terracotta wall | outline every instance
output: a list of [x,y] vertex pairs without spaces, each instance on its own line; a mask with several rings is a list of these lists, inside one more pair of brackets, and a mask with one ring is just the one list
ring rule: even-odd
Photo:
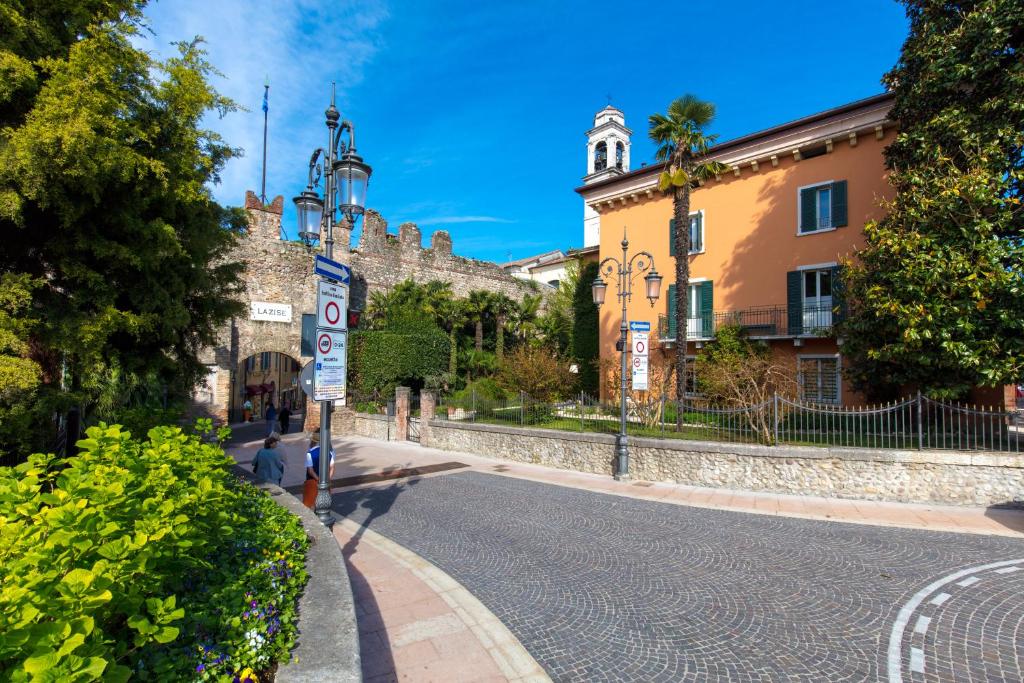
[[[881,216],[880,200],[893,194],[885,176],[883,151],[894,135],[890,130],[882,140],[861,135],[855,147],[844,140],[836,143],[831,153],[796,162],[791,155],[780,157],[777,168],[763,162],[756,172],[746,165],[738,178],[731,171],[691,192],[691,211],[704,210],[704,253],[689,256],[691,279],[705,278],[712,280],[714,311],[738,310],[756,306],[786,305],[786,273],[802,266],[838,262],[863,244],[863,223]],[[638,280],[628,310],[630,320],[649,320],[655,332],[659,315],[666,314],[668,284],[675,282],[675,258],[669,256],[669,221],[672,216],[672,199],[656,191],[652,199],[629,200],[602,211],[600,257],[621,256],[622,229],[627,227],[631,254],[645,249],[653,254],[658,271],[665,276],[661,299],[652,307],[643,296],[643,282]],[[798,188],[840,179],[848,182],[848,226],[826,232],[798,235]],[[601,314],[601,356],[611,357],[619,331],[620,308],[611,288]],[[788,346],[796,353],[836,353],[834,340],[809,340],[803,348],[794,348],[792,340],[775,343]],[[856,399],[844,387],[844,402]],[[690,353],[698,351],[691,343]]]

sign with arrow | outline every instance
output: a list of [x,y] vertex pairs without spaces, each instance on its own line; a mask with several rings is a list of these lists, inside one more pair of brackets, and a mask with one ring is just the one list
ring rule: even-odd
[[351,269],[347,266],[318,254],[315,256],[314,265],[314,272],[330,280],[344,284],[349,284],[351,279]]

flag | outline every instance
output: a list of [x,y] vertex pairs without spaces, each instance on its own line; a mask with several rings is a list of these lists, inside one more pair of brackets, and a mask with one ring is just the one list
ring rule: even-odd
[[263,101],[262,105],[262,109],[266,114],[269,109],[268,101],[269,85],[265,85],[265,89]]

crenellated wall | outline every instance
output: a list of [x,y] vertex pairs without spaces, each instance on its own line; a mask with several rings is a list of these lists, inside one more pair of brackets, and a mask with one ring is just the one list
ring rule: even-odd
[[[265,206],[251,190],[244,199],[250,222],[247,234],[241,238],[229,258],[246,263],[245,314],[223,327],[215,345],[204,350],[201,357],[210,368],[208,402],[194,406],[195,412],[205,413],[226,422],[234,394],[236,407],[242,402],[233,376],[239,363],[251,355],[265,351],[277,351],[305,361],[300,355],[302,313],[315,313],[316,297],[313,256],[323,248],[308,249],[301,243],[281,240],[281,230],[284,200],[281,195]],[[422,246],[422,234],[414,222],[400,224],[397,235],[389,232],[387,221],[376,211],[367,209],[358,246],[351,246],[351,228],[344,224],[335,227],[333,258],[353,268],[353,278],[350,287],[350,308],[364,311],[368,296],[374,291],[386,290],[409,278],[417,282],[440,280],[450,282],[455,295],[461,297],[473,290],[501,292],[518,301],[535,290],[526,283],[504,272],[497,264],[458,256],[452,253],[452,239],[445,230],[437,230],[431,236],[429,249]],[[249,304],[256,301],[291,305],[292,315],[291,323],[249,320]],[[306,421],[315,418],[315,406]]]

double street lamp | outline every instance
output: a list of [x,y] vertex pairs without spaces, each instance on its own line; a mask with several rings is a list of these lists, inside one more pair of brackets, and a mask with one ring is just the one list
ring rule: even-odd
[[592,295],[594,303],[599,307],[604,303],[607,289],[605,278],[616,277],[616,296],[620,299],[621,305],[620,338],[617,347],[621,355],[620,400],[620,430],[616,437],[616,447],[617,463],[614,478],[620,480],[629,479],[628,460],[627,419],[627,357],[628,353],[627,338],[628,323],[627,318],[627,302],[631,299],[633,279],[644,273],[646,295],[652,307],[660,295],[662,277],[655,269],[653,256],[645,250],[628,257],[628,242],[625,230],[621,244],[623,258],[607,257],[599,263],[599,274],[592,284]]
[[[333,258],[333,229],[338,211],[351,228],[364,210],[368,183],[372,170],[356,152],[354,126],[349,120],[342,120],[334,102],[333,86],[331,102],[325,113],[326,123],[329,134],[328,147],[316,149],[310,157],[307,188],[293,199],[297,212],[300,239],[309,247],[323,235],[324,255],[329,259]],[[319,482],[315,505],[315,512],[320,521],[329,527],[332,523],[329,471],[331,449],[331,418],[332,400],[321,401],[320,455],[318,465]],[[315,189],[323,177],[324,199],[320,198]]]

